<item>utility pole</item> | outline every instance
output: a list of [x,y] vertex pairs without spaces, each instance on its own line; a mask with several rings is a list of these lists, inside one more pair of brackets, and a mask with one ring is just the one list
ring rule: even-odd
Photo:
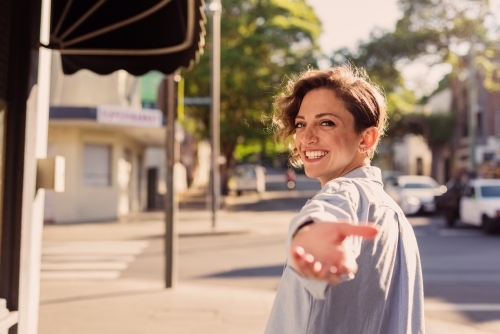
[[469,109],[468,115],[469,120],[468,124],[469,146],[469,168],[470,172],[475,172],[476,170],[475,147],[477,115],[477,102],[478,96],[477,87],[475,66],[474,62],[475,56],[475,39],[473,36],[471,39],[471,45],[469,55]]
[[211,144],[212,148],[211,157],[211,194],[212,228],[216,228],[217,212],[220,207],[220,166],[219,162],[220,150],[220,45],[221,5],[220,0],[212,0],[208,9],[212,12],[212,30],[211,85]]
[[166,121],[166,140],[165,144],[166,156],[166,182],[165,207],[165,245],[164,249],[165,255],[165,288],[173,288],[175,284],[176,278],[177,252],[177,241],[176,226],[177,204],[174,186],[175,145],[175,85],[174,74],[165,76],[164,83],[164,92],[163,96]]

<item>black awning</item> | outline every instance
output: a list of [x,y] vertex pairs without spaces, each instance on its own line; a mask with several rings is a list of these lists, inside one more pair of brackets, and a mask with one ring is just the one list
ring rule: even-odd
[[72,74],[81,69],[87,69],[100,74],[108,74],[117,70],[123,69],[134,75],[140,75],[152,70],[160,71],[168,75],[181,67],[190,67],[201,52],[204,44],[205,29],[204,0],[135,0],[131,1],[117,0],[52,0],[51,39],[48,47],[61,51],[62,66],[64,74]]

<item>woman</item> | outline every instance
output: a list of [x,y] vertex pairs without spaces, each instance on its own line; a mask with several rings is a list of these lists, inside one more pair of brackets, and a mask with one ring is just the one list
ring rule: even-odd
[[266,334],[324,334],[329,333],[364,334],[424,333],[422,276],[418,248],[412,227],[396,203],[384,192],[380,169],[369,165],[386,124],[386,108],[383,96],[361,71],[349,66],[339,66],[324,71],[310,70],[301,74],[297,80],[288,82],[285,95],[277,98],[274,122],[278,125],[277,136],[291,148],[291,163],[296,166],[303,165],[307,175],[320,181],[323,188],[303,206],[299,214],[292,220],[287,241],[288,258],[266,329]]

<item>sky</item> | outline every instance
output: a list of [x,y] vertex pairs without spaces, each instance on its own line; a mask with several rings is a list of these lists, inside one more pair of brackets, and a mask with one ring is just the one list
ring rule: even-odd
[[376,27],[389,30],[393,30],[396,22],[402,15],[397,6],[397,0],[306,0],[314,9],[322,23],[323,33],[320,38],[320,44],[323,52],[330,55],[333,50],[346,46],[354,49],[359,39],[368,40],[370,32]]
[[[306,0],[312,6],[322,23],[323,33],[320,37],[319,41],[322,51],[328,56],[335,50],[345,46],[354,50],[359,40],[368,41],[371,32],[375,27],[393,31],[396,21],[403,16],[397,5],[397,0]],[[437,86],[440,79],[450,71],[450,67],[445,65],[429,68],[421,62],[401,69],[406,86],[416,92],[417,96],[430,94]],[[500,12],[500,0],[492,0],[493,7]]]

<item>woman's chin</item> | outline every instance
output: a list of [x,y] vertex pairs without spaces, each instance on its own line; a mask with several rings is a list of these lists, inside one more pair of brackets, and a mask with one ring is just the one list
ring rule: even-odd
[[307,177],[308,176],[310,178],[316,178],[320,177],[320,173],[317,172],[319,171],[316,171],[310,168],[304,167],[304,171]]

